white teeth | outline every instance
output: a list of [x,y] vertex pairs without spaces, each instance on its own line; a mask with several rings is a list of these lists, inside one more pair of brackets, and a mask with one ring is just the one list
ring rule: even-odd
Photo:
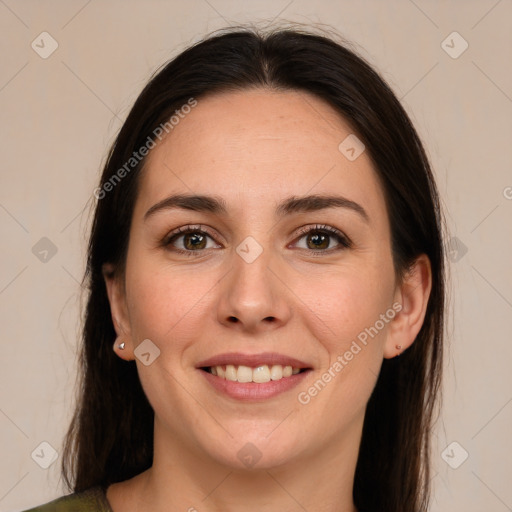
[[242,365],[227,365],[225,366],[218,366],[210,367],[210,372],[214,375],[227,380],[243,383],[255,382],[256,383],[264,383],[278,380],[298,374],[301,370],[298,368],[292,368],[292,366],[272,365],[271,367],[264,365],[253,368]]
[[250,367],[242,366],[241,364],[238,368],[237,374],[237,378],[238,382],[246,383],[252,381],[252,375],[253,371]]
[[226,380],[235,381],[237,380],[237,371],[234,365],[227,365],[226,368],[225,374],[225,378]]
[[266,365],[255,368],[252,372],[252,379],[254,382],[261,383],[269,382],[270,380],[270,371],[267,365]]
[[273,365],[270,371],[270,375],[272,380],[280,380],[283,376],[283,367],[280,365]]

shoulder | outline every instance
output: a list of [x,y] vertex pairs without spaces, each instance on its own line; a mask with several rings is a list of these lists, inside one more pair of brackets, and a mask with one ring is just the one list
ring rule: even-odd
[[23,512],[113,512],[107,500],[104,489],[99,486],[96,486],[81,492],[68,495],[57,499],[50,502],[25,511]]

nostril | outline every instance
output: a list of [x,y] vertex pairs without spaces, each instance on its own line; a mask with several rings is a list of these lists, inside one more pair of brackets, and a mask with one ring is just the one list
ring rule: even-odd
[[239,320],[235,317],[233,316],[229,316],[231,317],[228,317],[228,320],[234,323],[237,323],[238,321]]

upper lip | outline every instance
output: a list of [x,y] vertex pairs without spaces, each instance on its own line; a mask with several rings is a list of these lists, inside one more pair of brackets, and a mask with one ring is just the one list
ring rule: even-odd
[[204,360],[197,364],[197,368],[200,368],[216,366],[222,366],[230,364],[235,365],[241,365],[251,367],[256,367],[264,365],[270,366],[275,365],[290,366],[301,369],[307,368],[311,368],[311,365],[292,357],[278,353],[268,352],[266,353],[253,354],[231,353],[223,353]]

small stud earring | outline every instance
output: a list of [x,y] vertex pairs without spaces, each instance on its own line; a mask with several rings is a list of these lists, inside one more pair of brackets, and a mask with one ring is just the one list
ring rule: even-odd
[[121,350],[124,350],[125,346],[125,342],[121,342],[123,343],[118,344],[118,348]]

